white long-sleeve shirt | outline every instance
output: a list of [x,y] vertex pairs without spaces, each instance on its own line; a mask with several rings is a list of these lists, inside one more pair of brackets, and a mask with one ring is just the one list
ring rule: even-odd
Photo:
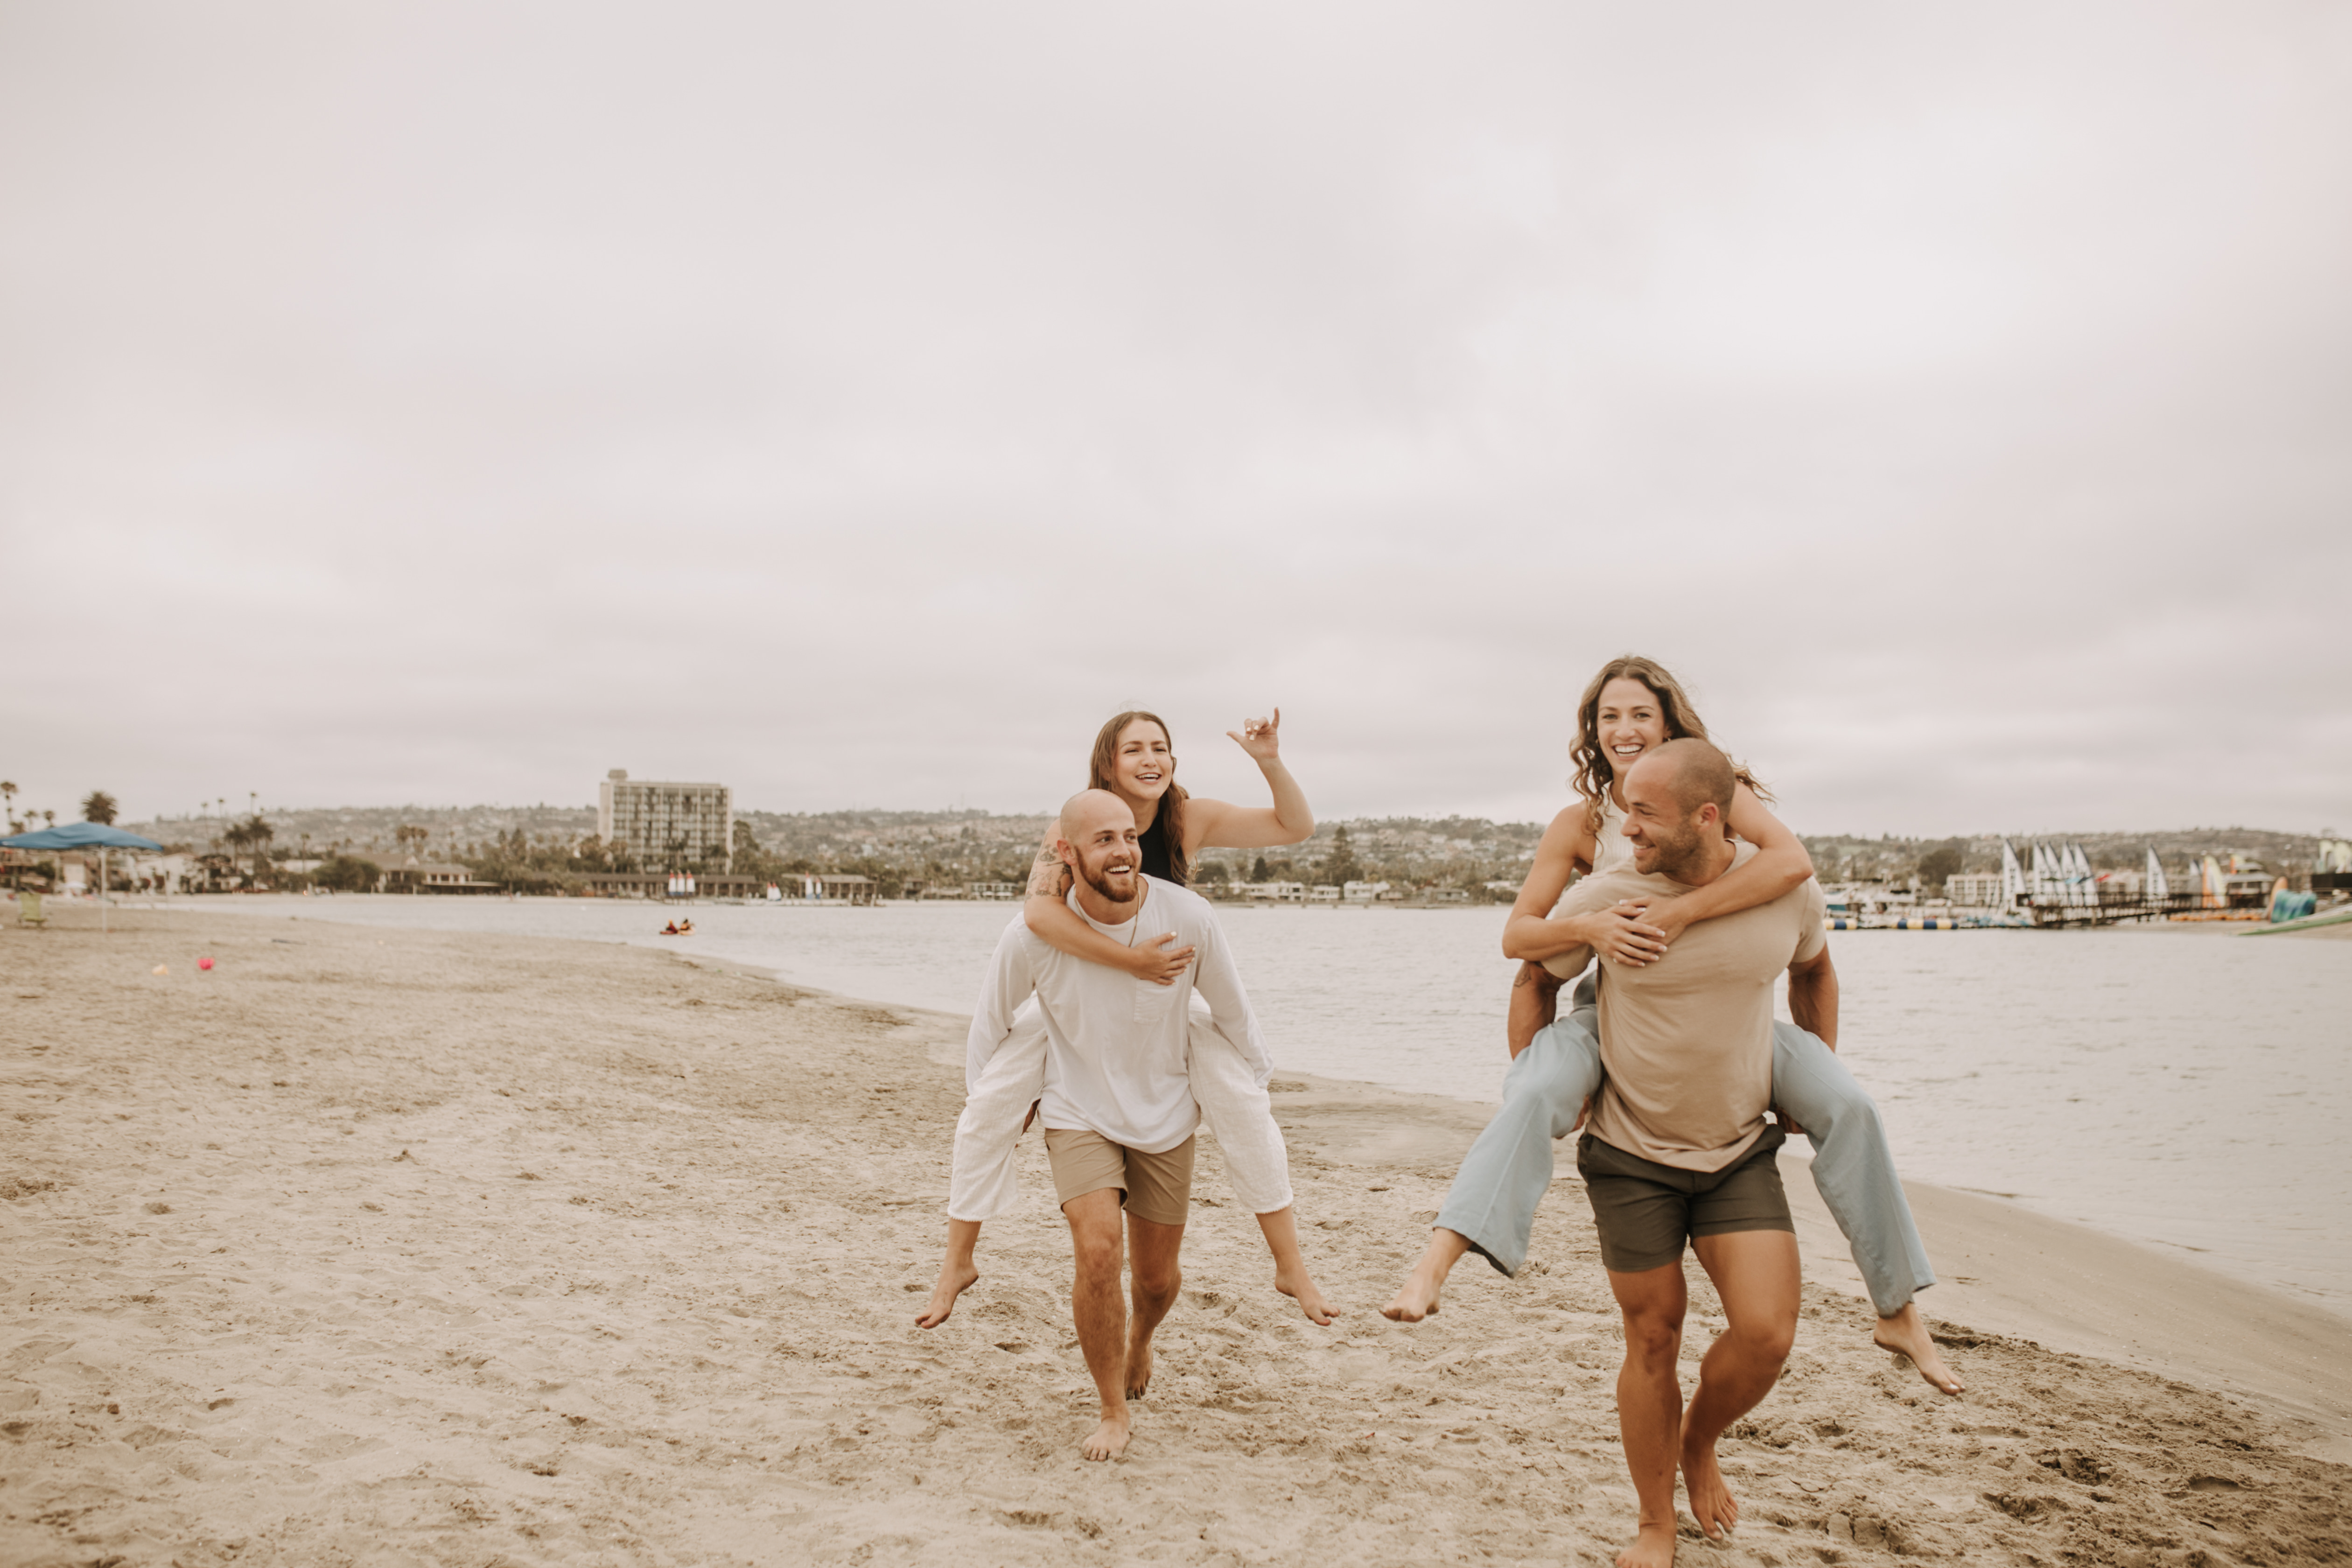
[[1220,1030],[1239,1047],[1263,1088],[1272,1066],[1228,945],[1206,900],[1175,884],[1147,876],[1148,895],[1137,918],[1115,927],[1094,921],[1070,893],[1067,905],[1114,942],[1144,941],[1172,931],[1178,945],[1194,948],[1193,963],[1174,983],[1164,986],[1062,952],[1035,937],[1018,916],[1006,927],[992,960],[967,1043],[967,1088],[975,1087],[989,1059],[1012,1031],[1013,1014],[1033,993],[1039,1000],[1046,1032],[1047,1059],[1041,1117],[1047,1129],[1087,1130],[1142,1153],[1165,1152],[1191,1137],[1200,1119],[1186,1071],[1190,999],[1197,989]]

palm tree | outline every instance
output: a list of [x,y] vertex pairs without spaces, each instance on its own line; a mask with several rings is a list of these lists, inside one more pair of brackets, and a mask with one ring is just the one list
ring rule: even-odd
[[82,803],[84,820],[93,824],[110,825],[116,821],[118,803],[110,795],[101,790],[92,792]]
[[54,826],[55,817],[55,810],[44,809],[40,814],[44,819],[45,825],[50,826]]
[[270,844],[274,837],[274,827],[257,810],[243,826],[247,844],[253,847],[256,876],[260,874]]
[[0,781],[0,810],[4,808],[10,833],[19,830],[20,825],[14,815],[13,801],[18,791],[18,787],[13,781]]

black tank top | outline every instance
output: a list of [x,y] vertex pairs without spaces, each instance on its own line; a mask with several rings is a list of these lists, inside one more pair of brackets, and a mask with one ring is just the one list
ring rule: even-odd
[[1139,840],[1140,868],[1145,874],[1181,885],[1181,881],[1173,874],[1164,813],[1155,816],[1155,822],[1140,835]]

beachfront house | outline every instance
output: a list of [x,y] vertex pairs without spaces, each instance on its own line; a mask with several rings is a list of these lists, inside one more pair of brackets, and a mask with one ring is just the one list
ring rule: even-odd
[[473,895],[501,891],[499,884],[475,879],[468,868],[459,864],[420,861],[412,856],[397,864],[379,861],[383,872],[379,889],[391,892]]
[[167,852],[163,854],[140,854],[130,858],[129,873],[134,890],[170,895],[186,890],[190,882],[201,875],[194,857],[188,854]]
[[476,879],[468,867],[453,863],[422,861],[415,855],[398,857],[365,851],[352,851],[350,858],[374,866],[379,875],[373,891],[415,894],[480,894],[502,891],[498,883]]
[[879,885],[874,879],[859,875],[827,873],[788,877],[778,887],[779,901],[833,903],[864,906],[878,903]]

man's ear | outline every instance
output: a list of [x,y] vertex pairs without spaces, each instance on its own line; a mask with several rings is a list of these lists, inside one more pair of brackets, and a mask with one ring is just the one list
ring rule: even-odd
[[1066,838],[1057,837],[1055,842],[1055,847],[1057,857],[1066,864],[1075,868],[1077,864],[1077,856],[1075,848]]

